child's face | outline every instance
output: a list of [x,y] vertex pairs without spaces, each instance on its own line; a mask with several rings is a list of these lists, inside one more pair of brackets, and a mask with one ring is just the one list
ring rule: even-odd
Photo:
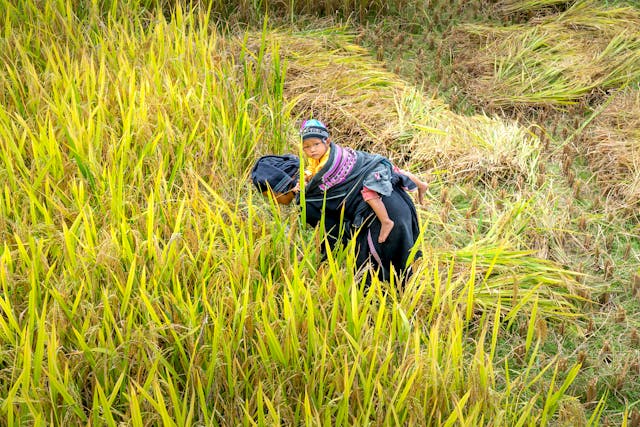
[[328,150],[328,142],[316,137],[313,137],[304,139],[302,144],[305,155],[315,160],[319,160]]

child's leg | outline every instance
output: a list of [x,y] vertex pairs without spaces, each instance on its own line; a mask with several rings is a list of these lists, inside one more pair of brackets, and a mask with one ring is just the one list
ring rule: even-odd
[[428,187],[427,183],[421,180],[414,174],[406,170],[398,169],[398,172],[405,175],[415,183],[418,189],[418,200],[420,204],[422,204],[424,195]]
[[366,200],[366,201],[373,210],[381,224],[380,233],[378,239],[378,243],[381,243],[385,242],[390,233],[394,226],[394,222],[390,218],[387,211],[385,206],[379,195],[377,198],[373,198]]

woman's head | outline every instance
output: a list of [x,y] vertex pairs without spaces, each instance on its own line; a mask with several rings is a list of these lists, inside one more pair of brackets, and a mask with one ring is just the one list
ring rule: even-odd
[[266,197],[272,197],[278,204],[289,205],[293,200],[296,194],[292,190],[286,193],[275,192],[272,190],[266,190],[261,193]]
[[321,121],[314,119],[310,119],[303,122],[300,130],[300,134],[302,139],[302,147],[305,155],[316,160],[318,160],[327,152],[330,140],[329,132],[325,125]]
[[299,166],[299,159],[295,156],[290,154],[286,154],[281,156],[272,155],[264,156],[258,159],[252,170],[251,175],[252,182],[257,189],[266,195],[272,194],[279,203],[288,204],[293,197],[293,190],[298,182]]

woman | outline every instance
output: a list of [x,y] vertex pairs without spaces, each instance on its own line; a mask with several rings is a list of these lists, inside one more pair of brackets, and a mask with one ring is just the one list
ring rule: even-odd
[[[353,150],[330,142],[330,150],[325,163],[318,169],[305,186],[306,223],[314,227],[322,223],[332,249],[338,242],[345,244],[356,238],[356,261],[358,269],[370,262],[377,269],[380,279],[390,281],[392,267],[401,277],[410,272],[407,262],[419,235],[419,228],[416,208],[404,188],[415,188],[415,184],[404,175],[393,173],[390,180],[394,190],[384,198],[384,204],[394,225],[384,243],[378,243],[381,224],[370,206],[363,198],[360,191],[369,173],[388,160],[382,156]],[[294,155],[268,156],[260,158],[252,170],[252,180],[255,186],[264,193],[271,192],[279,203],[289,204],[294,198],[299,205],[301,197],[298,193],[299,160]],[[417,251],[416,258],[422,255]]]

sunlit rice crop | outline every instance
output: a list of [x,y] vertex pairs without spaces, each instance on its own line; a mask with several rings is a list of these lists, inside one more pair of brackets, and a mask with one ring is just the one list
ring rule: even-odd
[[[539,359],[544,336],[536,331],[537,320],[575,319],[583,299],[570,292],[578,284],[573,273],[487,234],[487,240],[453,253],[420,242],[425,255],[404,291],[373,278],[367,290],[362,272],[354,272],[354,247],[340,248],[322,260],[318,248],[324,236],[302,226],[295,210],[278,207],[252,192],[246,178],[257,154],[288,150],[293,129],[291,114],[297,104],[285,96],[288,65],[280,36],[265,29],[257,42],[221,34],[204,10],[175,8],[170,17],[141,8],[137,2],[113,2],[110,10],[87,4],[80,19],[70,2],[22,2],[4,7],[0,78],[0,399],[0,417],[10,425],[148,425],[361,424],[408,425],[544,424],[554,419],[581,367],[576,365],[561,373],[555,360]],[[518,361],[498,349],[515,319],[527,324]],[[431,125],[410,122],[407,126],[418,134]]]

